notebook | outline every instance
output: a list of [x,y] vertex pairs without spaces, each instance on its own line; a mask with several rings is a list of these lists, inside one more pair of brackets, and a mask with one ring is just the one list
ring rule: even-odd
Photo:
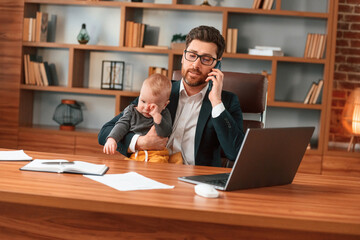
[[230,173],[226,173],[206,175],[189,176],[179,177],[179,180],[195,184],[206,183],[214,186],[216,189],[229,191],[243,189],[283,185],[292,183],[296,173],[307,147],[315,127],[294,127],[292,128],[256,128],[248,129],[245,135],[244,139],[233,167]]

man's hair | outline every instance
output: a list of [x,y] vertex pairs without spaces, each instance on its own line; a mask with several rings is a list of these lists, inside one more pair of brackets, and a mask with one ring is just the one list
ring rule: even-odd
[[151,75],[143,82],[145,83],[146,82],[150,88],[154,96],[163,96],[168,98],[170,97],[171,89],[172,85],[170,80],[164,75],[157,73]]
[[190,43],[194,40],[198,40],[206,42],[215,43],[217,46],[217,59],[221,58],[224,52],[225,46],[225,41],[223,37],[219,31],[215,28],[210,26],[206,26],[202,25],[191,30],[186,37],[186,49],[187,49]]

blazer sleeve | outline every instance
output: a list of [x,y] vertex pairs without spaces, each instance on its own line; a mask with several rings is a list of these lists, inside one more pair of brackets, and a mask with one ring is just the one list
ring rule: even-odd
[[[108,122],[103,125],[98,135],[98,141],[100,145],[105,145],[106,141],[107,138],[116,123],[123,114],[123,112],[116,116]],[[127,150],[130,144],[132,138],[135,134],[132,132],[128,132],[123,139],[118,142],[118,146],[117,151],[126,156],[130,155],[129,154]],[[138,98],[137,98],[130,104],[133,104],[137,106],[138,102]]]
[[243,117],[238,97],[234,94],[228,92],[221,98],[226,109],[217,117],[212,119],[217,136],[221,146],[227,158],[232,161],[235,161],[243,140],[244,139],[243,122]]

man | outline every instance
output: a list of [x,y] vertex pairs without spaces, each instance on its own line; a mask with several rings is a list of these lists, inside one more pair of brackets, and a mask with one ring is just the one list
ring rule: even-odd
[[[129,151],[142,150],[159,150],[166,146],[172,154],[181,152],[184,164],[195,165],[221,166],[221,148],[229,160],[235,160],[244,137],[243,128],[243,119],[239,101],[236,95],[222,90],[224,76],[220,69],[214,68],[220,64],[225,46],[224,38],[217,29],[207,26],[200,26],[191,30],[186,38],[186,47],[182,59],[182,80],[173,82],[170,102],[167,107],[172,115],[173,129],[170,139],[157,136],[153,127],[145,136],[139,136],[129,133],[118,147],[122,154],[127,155]],[[104,145],[106,137],[113,127],[120,114],[103,126],[98,137],[99,143]]]

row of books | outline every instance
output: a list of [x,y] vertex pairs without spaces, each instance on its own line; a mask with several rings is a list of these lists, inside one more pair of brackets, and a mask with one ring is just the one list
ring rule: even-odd
[[126,26],[125,45],[127,47],[143,47],[145,29],[146,25],[141,23],[137,23],[132,21],[126,21]]
[[36,18],[24,18],[23,39],[23,41],[28,41],[45,42],[47,41],[48,27],[48,13],[42,12],[37,12],[36,14]]
[[255,48],[249,49],[248,54],[251,55],[272,56],[284,56],[284,54],[280,47],[264,46],[255,46]]
[[274,0],[254,0],[253,3],[252,8],[255,9],[265,9],[269,10],[273,8],[272,7],[274,2]]
[[236,28],[228,28],[227,30],[226,47],[226,52],[229,53],[236,53],[237,47],[238,33],[238,29]]
[[321,90],[322,90],[323,86],[323,79],[321,79],[317,82],[313,82],[305,98],[304,103],[305,104],[316,104],[319,98]]
[[151,66],[150,65],[149,70],[148,76],[152,75],[153,74],[158,73],[163,75],[168,76],[168,70],[166,68]]
[[306,58],[314,58],[319,59],[323,57],[325,48],[326,40],[326,34],[308,33],[305,47],[304,56]]
[[54,75],[56,75],[55,70],[55,66],[54,64],[50,64],[50,65],[46,62],[47,61],[43,62],[41,57],[39,56],[32,55],[28,54],[24,54],[24,68],[25,84],[32,85],[43,86],[56,85],[56,81]]

